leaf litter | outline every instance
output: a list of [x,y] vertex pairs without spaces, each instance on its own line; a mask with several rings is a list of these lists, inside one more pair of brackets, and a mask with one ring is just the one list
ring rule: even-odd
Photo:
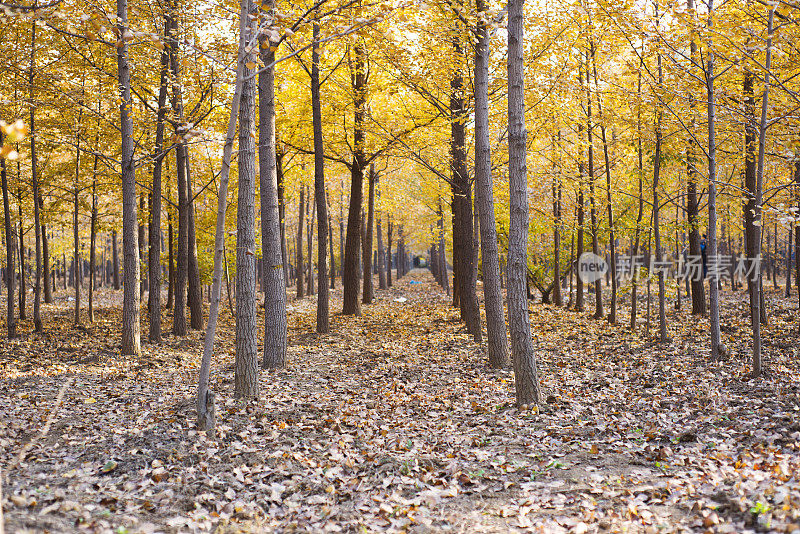
[[[48,330],[44,335],[26,334],[0,345],[0,464],[4,474],[3,504],[8,532],[509,532],[800,532],[800,394],[795,313],[790,303],[770,293],[772,315],[763,335],[770,372],[765,379],[747,380],[747,324],[739,305],[743,295],[726,293],[723,319],[731,360],[707,364],[706,321],[670,311],[670,343],[663,345],[584,315],[532,303],[531,323],[547,402],[522,412],[513,405],[513,376],[510,369],[489,370],[483,348],[470,340],[449,302],[425,272],[414,271],[363,309],[363,317],[331,316],[332,334],[314,335],[315,299],[307,298],[289,304],[289,367],[260,374],[261,399],[245,403],[233,399],[234,322],[226,309],[222,316],[211,383],[217,395],[217,431],[213,439],[195,430],[194,398],[202,334],[194,331],[184,339],[167,336],[161,345],[144,344],[142,358],[120,358],[117,336],[119,309],[109,304],[90,328],[74,328],[67,306],[45,308]],[[333,292],[332,310],[340,304],[341,291]]]

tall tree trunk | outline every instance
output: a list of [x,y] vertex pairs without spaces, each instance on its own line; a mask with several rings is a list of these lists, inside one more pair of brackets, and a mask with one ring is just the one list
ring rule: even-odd
[[[242,90],[239,113],[238,197],[236,242],[237,246],[236,262],[236,347],[235,370],[235,396],[241,398],[257,398],[259,390],[258,377],[258,354],[256,333],[257,329],[255,251],[255,140],[253,136],[256,86],[255,69],[250,69],[245,65],[244,73],[245,79]],[[254,16],[256,10],[252,0],[241,0],[248,14],[245,42],[249,42],[254,36],[259,19]],[[255,64],[257,52],[247,52],[247,63]]]
[[529,215],[526,156],[526,135],[524,115],[523,10],[524,0],[508,0],[508,75],[509,175],[510,221],[508,255],[508,303],[512,358],[515,378],[516,402],[518,408],[539,403],[541,397],[536,359],[531,338],[528,305],[526,296],[527,254]]
[[377,245],[377,266],[379,282],[379,289],[384,290],[388,288],[387,284],[385,268],[385,250],[384,246],[381,220],[382,222],[382,214],[378,214],[376,221]]
[[[44,299],[44,303],[53,303],[53,282],[50,258],[49,243],[46,224],[42,221],[41,228],[42,252]],[[40,194],[40,209],[42,213],[44,209],[43,200]]]
[[26,293],[27,289],[25,267],[25,252],[24,239],[23,216],[21,198],[22,200],[21,191],[18,196],[20,200],[18,204],[19,218],[19,244],[20,265],[19,272],[20,283],[19,302],[19,316],[20,320],[26,320]]
[[314,294],[314,281],[313,258],[313,245],[314,225],[316,218],[316,202],[312,198],[310,188],[307,194],[307,203],[306,212],[310,211],[311,216],[308,222],[307,229],[307,248],[308,252],[307,261],[307,279],[306,294],[310,296],[310,295]]
[[355,57],[353,70],[351,76],[354,99],[353,154],[353,160],[350,167],[351,175],[350,197],[343,269],[343,315],[360,315],[359,281],[360,223],[360,215],[362,210],[363,196],[363,178],[366,161],[364,150],[365,134],[363,125],[366,109],[367,83],[365,68],[366,55],[364,45],[359,41],[353,47]]
[[616,270],[616,240],[614,224],[614,217],[612,199],[612,193],[611,164],[609,154],[606,127],[604,121],[603,110],[599,88],[595,54],[593,46],[592,55],[592,63],[595,85],[597,90],[596,94],[598,114],[601,120],[600,126],[601,138],[603,146],[603,151],[606,180],[606,189],[607,211],[609,234],[610,262],[610,273],[612,293],[611,297],[610,312],[608,318],[609,323],[616,324],[617,318],[617,304],[618,282]]
[[643,158],[642,135],[642,119],[641,115],[642,101],[642,75],[643,59],[640,64],[637,80],[637,153],[638,205],[634,238],[634,242],[631,255],[632,265],[631,313],[630,318],[630,329],[635,332],[637,320],[637,293],[639,276],[641,269],[636,260],[639,250],[641,231],[644,209],[643,184]]
[[296,298],[300,299],[304,297],[304,278],[302,273],[304,272],[303,241],[304,214],[305,206],[305,185],[301,183],[300,187],[299,212],[296,245],[296,264],[295,268],[297,273],[296,280],[297,287]]
[[[472,268],[477,259],[473,257],[473,221],[472,194],[466,159],[466,118],[467,112],[464,94],[464,82],[462,74],[456,69],[452,75],[450,82],[450,169],[452,178],[453,210],[453,219],[454,267],[458,290],[458,301],[462,318],[474,340],[480,342],[482,337],[479,309],[475,286],[472,282]],[[462,56],[461,34],[452,37],[452,44],[457,57]],[[402,264],[405,273],[405,255]]]
[[[146,240],[144,219],[141,219],[138,225],[138,240],[139,250],[138,248],[140,266],[147,263],[145,247],[146,245]],[[139,197],[139,212],[144,218],[145,204],[145,197],[144,190],[140,188]],[[145,271],[140,279],[139,289],[140,293],[140,298],[143,296],[147,287],[146,274]]]
[[[712,39],[713,31],[713,0],[708,0],[708,10],[707,25],[709,38],[707,48],[706,73],[708,141],[708,225],[707,254],[709,258],[715,258],[717,254],[717,234],[716,187],[717,174],[716,165],[716,141],[715,132],[716,96],[715,89],[714,56]],[[719,310],[719,294],[718,279],[712,277],[709,284],[710,304],[710,321],[711,355],[712,362],[718,360],[725,354],[726,350],[721,342],[720,333]]]
[[553,303],[559,307],[563,307],[563,298],[561,288],[561,268],[560,263],[561,249],[561,237],[560,233],[561,225],[561,201],[562,189],[561,178],[557,167],[556,148],[555,136],[551,139],[553,148],[552,167],[553,176],[552,183],[553,234],[554,279],[553,294]]
[[41,315],[41,287],[42,281],[41,226],[39,178],[37,165],[36,138],[38,134],[35,123],[34,85],[36,41],[36,26],[35,22],[32,27],[30,66],[29,81],[30,97],[30,142],[31,152],[30,156],[32,185],[33,191],[36,268],[36,274],[34,290],[34,330],[40,333],[43,329]]
[[373,254],[373,237],[374,215],[375,189],[376,183],[378,178],[374,170],[374,165],[370,165],[368,183],[369,185],[367,215],[365,221],[364,238],[362,258],[364,273],[363,284],[362,303],[367,304],[372,304],[374,297],[373,272],[372,258]]
[[[653,190],[653,232],[655,251],[655,259],[658,266],[659,316],[659,326],[660,342],[664,343],[668,341],[666,318],[665,273],[661,267],[663,262],[663,251],[660,232],[659,205],[660,201],[658,191],[660,178],[662,147],[662,118],[663,112],[660,102],[657,106],[656,119],[656,142],[654,159]],[[661,53],[657,57],[657,64],[659,87],[663,87],[663,74]],[[656,9],[656,19],[658,19],[658,9]]]
[[[587,123],[586,123],[588,158],[587,169],[587,173],[589,185],[590,203],[590,219],[592,238],[592,252],[595,256],[599,256],[598,230],[598,224],[596,204],[594,162],[594,152],[593,137],[594,127],[592,113],[592,101],[589,68],[590,57],[587,54],[585,70]],[[602,278],[598,277],[594,282],[595,304],[595,311],[593,317],[598,320],[603,317],[604,313],[602,295]]]
[[[16,275],[15,268],[14,246],[16,238],[11,219],[6,162],[6,158],[0,158],[0,177],[2,184],[6,253],[6,270],[5,270],[7,290],[7,330],[9,339],[16,337],[15,298]],[[3,133],[0,130],[0,148],[4,145]]]
[[[763,176],[764,171],[766,146],[766,132],[768,125],[768,112],[773,34],[773,27],[774,13],[779,4],[775,3],[770,5],[767,22],[767,32],[766,55],[764,65],[764,81],[761,106],[761,115],[758,130],[758,156],[756,178],[753,189],[754,201],[753,220],[751,224],[753,229],[747,228],[748,244],[751,249],[748,255],[754,263],[761,255],[761,236]],[[762,373],[762,358],[760,325],[762,321],[762,309],[763,303],[761,274],[760,269],[753,273],[748,273],[747,281],[751,297],[751,322],[753,338],[752,357],[752,377],[759,377]],[[754,265],[758,270],[760,263]]]
[[182,91],[180,83],[180,71],[178,61],[178,0],[171,0],[166,15],[169,19],[170,32],[167,40],[172,86],[172,104],[175,135],[177,139],[175,148],[177,176],[178,220],[177,266],[175,277],[175,287],[173,321],[172,334],[178,336],[185,336],[187,332],[186,312],[187,296],[189,231],[188,232],[189,201],[187,189],[186,148],[182,137],[185,133],[183,122]]
[[[214,264],[211,301],[209,309],[209,318],[205,337],[198,383],[197,408],[199,429],[209,431],[214,428],[215,420],[214,395],[209,392],[209,380],[221,291],[221,278],[223,262],[227,265],[225,258],[225,216],[227,205],[227,195],[232,152],[243,86],[243,78],[245,58],[245,39],[248,16],[248,0],[242,0],[239,21],[239,47],[237,57],[236,79],[223,152],[223,161],[220,176],[214,246]],[[285,286],[280,289],[285,293]]]
[[326,333],[330,332],[329,317],[329,292],[327,276],[327,247],[329,219],[325,187],[323,133],[321,111],[319,64],[320,60],[319,47],[320,24],[315,21],[313,25],[313,36],[311,80],[312,114],[314,139],[315,195],[318,223],[318,250],[317,267],[319,275],[316,324],[316,333]]
[[193,330],[203,330],[203,309],[202,288],[200,280],[196,241],[194,198],[192,186],[190,158],[188,156],[188,147],[184,146],[186,154],[186,166],[187,218],[187,279],[188,301],[190,312],[190,325]]
[[[274,77],[274,68],[269,68],[259,73],[258,87],[259,101],[259,162],[262,259],[263,257],[262,283],[265,296],[265,322],[263,368],[280,368],[285,366],[287,339],[286,291],[285,271],[284,234],[282,228],[282,212],[278,195],[279,191],[278,181],[279,171],[276,153]],[[269,42],[269,46],[260,48],[261,59],[265,65],[271,65],[276,58]]]
[[88,297],[88,318],[90,323],[93,323],[95,319],[94,312],[94,294],[96,266],[96,247],[97,225],[98,211],[97,200],[97,170],[99,161],[99,157],[95,154],[93,168],[92,195],[92,206],[90,228],[90,257]]
[[81,287],[82,283],[81,272],[82,259],[80,255],[79,216],[79,157],[79,151],[76,160],[76,179],[73,194],[73,263],[75,267],[75,289],[74,322],[77,326],[80,323]]
[[[487,329],[487,347],[489,363],[492,368],[506,367],[509,359],[507,333],[500,280],[499,255],[494,208],[489,131],[489,101],[488,94],[489,72],[489,42],[487,12],[484,0],[477,0],[478,20],[474,72],[475,128],[475,201],[480,221],[481,262],[483,281],[484,304]],[[441,278],[447,281],[447,272],[445,268],[441,272]]]
[[121,143],[123,212],[123,247],[124,269],[123,319],[122,332],[122,354],[139,356],[140,352],[140,321],[139,270],[137,222],[136,190],[132,119],[130,114],[132,107],[130,84],[130,73],[128,61],[128,37],[133,35],[128,27],[127,14],[127,0],[117,0],[117,10],[118,30],[121,37],[117,47],[118,79],[120,90]]
[[[283,164],[284,153],[280,143],[277,142],[277,133],[276,136],[276,142],[275,158],[277,181],[277,196],[279,215],[279,225],[281,245],[283,276],[285,286],[284,293],[289,283],[289,255],[287,246],[285,216],[285,203],[284,194],[285,190]],[[273,92],[274,90],[274,82],[273,84]],[[284,304],[286,300],[284,297]]]
[[331,206],[326,190],[326,196],[328,219],[328,240],[330,251],[330,288],[335,290],[336,262],[334,252],[334,244],[331,211]]
[[168,271],[168,291],[166,307],[168,309],[172,308],[174,304],[175,282],[175,267],[173,250],[174,252],[174,232],[172,220],[172,214],[170,210],[167,211],[168,225],[168,263],[167,267]]
[[[154,343],[160,343],[162,330],[161,325],[161,218],[162,168],[165,157],[164,150],[164,133],[166,116],[167,80],[169,65],[169,56],[166,50],[162,50],[161,57],[155,144],[154,149],[154,162],[152,180],[152,203],[150,215],[148,266],[149,272],[148,278],[149,282],[148,306],[149,312],[149,340]],[[164,24],[165,37],[169,32],[169,19],[165,17]]]
[[[120,278],[118,246],[118,235],[116,230],[112,230],[112,258],[113,284],[114,290],[120,290]],[[65,273],[68,269],[66,262],[64,265]],[[65,290],[66,288],[66,282],[65,284]]]
[[[387,218],[387,241],[386,264],[386,269],[387,287],[392,287],[392,240],[393,222],[390,214]],[[440,206],[440,213],[441,211],[441,204]],[[441,218],[441,212],[440,215]]]

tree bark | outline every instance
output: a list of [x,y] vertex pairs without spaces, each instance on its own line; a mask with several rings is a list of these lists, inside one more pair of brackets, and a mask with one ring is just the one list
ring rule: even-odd
[[[166,114],[167,78],[169,67],[169,57],[166,50],[162,50],[161,57],[155,144],[154,149],[154,162],[152,178],[152,203],[150,215],[148,266],[149,272],[148,278],[149,282],[148,306],[149,312],[149,340],[153,343],[160,343],[162,334],[161,315],[161,206],[162,184],[162,168],[165,157],[164,150],[164,134]],[[164,24],[165,37],[169,31],[169,19],[165,17]]]
[[[279,171],[276,153],[274,78],[274,67],[260,72],[258,81],[259,103],[259,176],[261,220],[261,237],[263,265],[262,282],[265,298],[265,322],[263,368],[281,368],[285,366],[287,341],[286,290],[284,262],[284,238],[282,228],[282,214],[278,196],[279,190],[278,181]],[[276,58],[271,47],[272,43],[265,47],[263,45],[260,52],[263,64],[270,65]]]
[[362,42],[357,42],[353,47],[355,58],[351,76],[354,99],[353,158],[350,168],[351,176],[350,196],[343,271],[343,315],[361,315],[359,295],[359,262],[358,257],[360,249],[360,214],[362,210],[363,194],[362,190],[364,169],[366,162],[364,151],[365,134],[363,125],[366,109],[367,79],[365,69],[366,53]]
[[299,299],[304,297],[304,278],[302,274],[304,272],[303,241],[304,214],[305,206],[305,184],[300,184],[300,191],[298,223],[296,245],[296,283],[297,287],[296,298]]
[[93,169],[92,194],[92,206],[90,228],[90,259],[89,276],[88,299],[88,319],[91,324],[95,321],[94,311],[94,296],[96,269],[96,250],[97,228],[98,211],[97,184],[97,172],[99,157],[95,154]]
[[204,326],[203,322],[203,310],[202,287],[200,280],[196,241],[194,198],[192,186],[190,159],[188,155],[188,147],[184,146],[186,154],[186,163],[185,167],[186,175],[187,209],[187,283],[188,301],[190,313],[190,328],[197,330],[202,330]]
[[539,403],[541,397],[536,360],[531,337],[528,306],[526,295],[528,227],[529,206],[528,202],[524,89],[523,38],[524,29],[523,14],[524,0],[508,0],[508,97],[509,147],[509,179],[510,219],[508,257],[508,303],[512,358],[515,378],[516,404],[521,407]]
[[[255,250],[255,140],[253,136],[256,86],[255,69],[249,69],[245,64],[243,85],[239,113],[238,199],[236,239],[237,243],[236,302],[236,347],[235,370],[235,396],[239,398],[257,398],[259,390],[258,377],[258,361],[257,338]],[[243,6],[248,14],[245,42],[250,42],[257,28],[258,18],[251,15],[256,12],[252,0],[242,0]],[[256,52],[247,52],[247,58],[254,56],[248,62],[256,63]]]
[[368,184],[369,182],[367,214],[365,221],[364,238],[362,257],[363,265],[363,282],[362,303],[367,304],[372,304],[374,297],[373,272],[372,255],[373,257],[373,237],[374,215],[375,188],[378,177],[374,170],[374,165],[370,165]]
[[[3,204],[4,212],[4,223],[6,246],[6,268],[5,272],[6,276],[7,294],[7,325],[8,339],[16,338],[15,297],[16,276],[15,267],[14,246],[16,238],[11,219],[6,162],[6,158],[0,158],[0,179],[2,183]],[[4,145],[3,133],[0,131],[0,148]]]
[[[489,75],[489,42],[487,12],[484,0],[477,0],[478,17],[474,72],[475,128],[475,201],[480,221],[481,262],[483,281],[484,303],[487,331],[487,346],[489,365],[494,368],[501,368],[507,366],[509,360],[507,332],[503,305],[503,299],[500,281],[499,254],[494,207],[489,133],[489,99],[488,95]],[[447,280],[446,268],[441,270],[441,279]],[[442,246],[442,257],[445,252]]]
[[[653,232],[655,251],[655,258],[658,265],[659,317],[659,326],[660,342],[664,343],[668,341],[666,318],[665,274],[661,267],[663,260],[663,251],[660,233],[660,201],[658,191],[660,178],[662,147],[662,118],[663,112],[660,102],[657,106],[656,119],[656,142],[654,159],[653,190]],[[663,87],[663,74],[661,53],[657,57],[657,64],[659,87]],[[656,9],[656,19],[659,13]]]
[[[225,216],[227,205],[227,196],[231,159],[234,139],[236,132],[236,123],[242,94],[245,57],[245,39],[248,16],[248,0],[242,0],[239,21],[239,48],[237,56],[236,81],[227,128],[226,140],[223,150],[223,161],[220,176],[214,247],[214,264],[211,301],[209,309],[209,318],[205,338],[198,383],[197,407],[198,419],[197,425],[199,429],[209,431],[214,428],[215,420],[214,395],[209,392],[209,378],[221,292],[221,278],[225,253]],[[281,289],[285,292],[285,286]]]
[[32,185],[33,191],[36,268],[36,275],[34,289],[34,330],[39,333],[43,330],[40,307],[41,303],[42,264],[41,243],[41,225],[39,180],[37,164],[36,142],[37,132],[35,122],[34,87],[36,40],[36,26],[35,21],[32,27],[30,67],[29,77],[30,121],[30,144],[31,152],[30,156]]
[[132,119],[130,113],[132,109],[127,37],[131,32],[128,27],[127,14],[127,0],[117,0],[117,8],[118,30],[121,37],[117,47],[118,78],[121,100],[120,104],[122,156],[123,235],[124,281],[122,339],[122,354],[138,356],[141,352],[140,341],[140,323],[139,266],[138,249],[136,191]]

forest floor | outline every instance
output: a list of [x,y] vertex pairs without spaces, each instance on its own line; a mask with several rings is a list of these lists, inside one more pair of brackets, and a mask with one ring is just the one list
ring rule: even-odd
[[[800,532],[800,357],[796,302],[769,291],[770,324],[764,330],[766,378],[747,379],[749,336],[744,293],[724,291],[723,332],[732,354],[726,362],[708,364],[707,321],[669,307],[671,342],[663,345],[627,329],[580,314],[531,303],[531,321],[546,401],[540,408],[520,412],[514,406],[512,371],[488,369],[483,349],[465,334],[457,313],[426,272],[415,270],[363,309],[363,318],[332,316],[332,334],[314,335],[315,298],[291,302],[289,313],[289,367],[261,374],[261,400],[243,404],[233,399],[234,327],[225,306],[211,384],[217,395],[217,433],[212,439],[195,430],[194,396],[201,341],[200,331],[180,340],[168,335],[162,345],[144,344],[140,359],[119,357],[119,308],[102,307],[93,326],[74,327],[68,301],[45,309],[46,334],[32,335],[29,321],[21,323],[22,337],[0,342],[0,463],[4,476],[2,501],[7,532],[324,532],[737,532]],[[340,309],[341,293],[337,289],[330,309]]]

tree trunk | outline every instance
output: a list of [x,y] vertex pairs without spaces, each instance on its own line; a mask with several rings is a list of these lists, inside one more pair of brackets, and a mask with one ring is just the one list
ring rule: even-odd
[[[167,80],[169,65],[169,56],[166,50],[162,50],[161,57],[155,144],[154,149],[155,154],[152,179],[152,201],[150,216],[148,265],[149,273],[148,277],[149,283],[148,305],[149,313],[149,341],[158,344],[161,340],[161,219],[162,169],[165,157],[164,150],[164,134],[166,114]],[[165,37],[170,32],[169,19],[165,17],[164,24],[164,31]],[[170,241],[172,236],[170,231]]]
[[307,194],[307,203],[306,212],[310,211],[311,216],[308,222],[307,229],[307,249],[308,253],[307,260],[307,279],[306,294],[310,296],[310,295],[314,294],[314,282],[313,259],[313,245],[314,225],[316,217],[316,203],[314,199],[312,199],[310,188]]
[[182,91],[180,83],[180,71],[178,61],[178,0],[171,0],[166,15],[169,19],[170,34],[167,40],[172,86],[172,105],[175,136],[177,140],[175,145],[177,177],[178,221],[177,268],[175,275],[175,285],[173,323],[172,334],[178,336],[185,336],[187,332],[186,312],[188,271],[189,222],[189,201],[187,187],[187,152],[181,136],[185,134],[183,122]]
[[373,237],[374,215],[375,187],[378,178],[374,170],[374,165],[370,165],[368,181],[369,185],[367,215],[365,220],[364,239],[362,256],[364,273],[363,284],[362,303],[367,304],[372,304],[374,297],[373,272],[372,258],[373,254]]
[[509,175],[510,221],[508,255],[508,304],[512,357],[515,378],[516,404],[520,408],[539,403],[541,397],[536,360],[531,337],[528,306],[526,295],[527,257],[529,214],[526,157],[526,136],[524,115],[523,10],[524,0],[508,0],[508,75]]
[[[654,159],[653,190],[653,230],[656,262],[658,266],[659,316],[659,324],[660,342],[664,343],[668,341],[666,321],[665,273],[661,267],[663,262],[663,252],[660,233],[659,204],[659,197],[658,190],[660,177],[662,146],[662,118],[663,112],[660,104],[657,104],[656,123],[656,142]],[[661,53],[656,56],[659,81],[659,87],[663,87],[663,74]],[[659,14],[656,10],[656,19]]]
[[563,298],[561,290],[560,244],[561,238],[560,234],[561,220],[561,200],[562,190],[561,179],[557,168],[556,147],[555,136],[552,140],[553,151],[552,164],[553,177],[552,182],[553,235],[554,278],[553,295],[553,303],[559,307],[563,307]]
[[365,134],[363,125],[366,109],[367,82],[365,68],[366,54],[363,44],[357,42],[354,46],[354,69],[351,74],[354,102],[353,147],[353,160],[350,167],[351,175],[350,197],[343,271],[343,315],[361,315],[359,295],[359,262],[358,257],[360,249],[360,214],[362,210],[363,196],[362,190],[364,169],[366,162],[364,151]]
[[[392,219],[390,214],[387,218],[387,240],[386,263],[386,271],[387,287],[392,287],[392,236],[393,224]],[[440,212],[441,210],[441,204],[440,206]],[[441,212],[440,215],[441,218]]]
[[[284,152],[277,140],[277,133],[276,136],[276,142],[275,158],[277,181],[277,195],[279,215],[279,225],[281,245],[283,276],[285,286],[284,293],[289,283],[289,255],[287,245],[285,222],[285,203],[284,194],[285,190],[284,179],[283,162]],[[273,93],[274,91],[274,82],[273,84]]]
[[[717,240],[716,183],[717,178],[716,163],[716,149],[715,122],[716,104],[713,43],[712,44],[713,26],[713,0],[708,0],[708,16],[707,20],[708,34],[706,84],[707,98],[708,142],[708,236],[707,243],[708,257],[713,258],[717,256]],[[709,285],[710,303],[710,320],[711,356],[712,362],[719,359],[727,352],[721,342],[720,335],[719,308],[719,290],[717,278],[712,278]]]
[[75,268],[75,286],[74,323],[79,326],[80,322],[81,286],[82,279],[80,275],[81,271],[82,259],[80,255],[79,222],[79,197],[78,193],[79,181],[79,157],[76,157],[76,177],[75,188],[73,192],[73,261]]
[[203,310],[202,287],[200,280],[196,241],[194,198],[192,186],[190,158],[188,156],[188,147],[184,146],[186,154],[186,167],[187,215],[187,255],[187,279],[188,301],[190,312],[190,325],[192,329],[203,330]]
[[20,282],[19,305],[19,316],[20,320],[26,320],[26,294],[27,288],[25,272],[25,252],[24,239],[23,218],[21,196],[21,191],[18,196],[20,200],[18,204],[20,227],[19,234],[20,238],[19,240],[20,244],[19,248],[20,262],[19,274]]
[[304,221],[305,199],[305,185],[301,183],[300,187],[299,212],[296,245],[296,282],[297,286],[296,299],[304,298],[304,278],[302,274],[305,266],[303,254],[303,229]]
[[[145,246],[146,242],[145,227],[144,221],[143,220],[138,223],[138,240],[139,250],[138,248],[140,266],[146,264],[146,257]],[[145,209],[145,198],[144,191],[140,188],[139,197],[139,213],[143,216]],[[140,279],[139,289],[140,295],[140,299],[144,294],[147,286],[146,275],[146,271]]]
[[[500,279],[499,256],[494,207],[489,133],[489,99],[488,95],[489,73],[489,42],[487,13],[484,0],[477,0],[478,19],[474,74],[475,119],[475,201],[480,221],[481,262],[483,281],[484,304],[487,330],[487,346],[489,365],[494,368],[503,368],[509,363],[508,343]],[[447,280],[446,267],[440,274],[442,279]]]
[[93,323],[95,319],[94,312],[94,294],[96,266],[96,248],[97,226],[98,211],[97,200],[97,170],[99,157],[95,154],[93,170],[92,193],[92,206],[90,228],[90,259],[88,297],[88,318],[90,323]]
[[[255,245],[255,140],[252,134],[255,126],[254,121],[256,84],[255,69],[249,69],[245,64],[243,85],[239,113],[239,145],[238,168],[239,173],[236,241],[237,245],[236,300],[236,347],[235,370],[235,396],[241,398],[257,398],[259,390],[258,377],[257,325],[256,298]],[[251,15],[256,11],[252,0],[242,0],[249,16],[246,31],[246,43],[252,39],[257,28],[258,18]],[[247,62],[255,63],[257,52],[247,52]]]
[[[16,273],[15,268],[14,246],[16,239],[11,219],[6,162],[6,158],[0,158],[0,177],[2,184],[6,253],[6,270],[5,270],[7,290],[7,330],[9,339],[16,337],[15,298]],[[2,131],[0,131],[0,147],[4,146],[4,140]]]
[[[589,185],[590,201],[590,221],[592,237],[592,252],[595,256],[599,256],[598,229],[595,188],[593,132],[594,128],[592,113],[592,105],[591,88],[589,70],[589,58],[587,54],[585,72],[587,121],[586,125],[588,156],[587,172]],[[600,277],[594,281],[595,305],[595,311],[593,316],[596,320],[604,317],[604,313],[602,295],[602,278]]]
[[[44,303],[53,303],[53,290],[54,282],[52,276],[49,247],[49,241],[47,233],[47,228],[43,221],[41,227],[42,253],[44,292]],[[43,200],[40,194],[40,211],[44,209],[43,204]]]
[[[472,194],[466,158],[466,120],[467,110],[463,94],[464,82],[461,73],[456,70],[450,81],[450,168],[452,178],[453,210],[453,220],[454,266],[458,289],[458,300],[462,318],[474,340],[480,342],[482,335],[480,321],[480,315],[475,286],[472,282],[473,263],[477,261],[473,256],[473,223]],[[462,52],[460,36],[452,41],[455,54],[459,57]],[[405,274],[405,256],[402,265]]]
[[[687,168],[687,217],[689,228],[689,254],[691,258],[701,258],[701,244],[699,225],[699,204],[697,192],[697,173],[696,142],[694,137],[690,134],[688,143],[686,160]],[[690,285],[692,297],[692,315],[706,315],[706,307],[705,289],[702,270],[697,276],[692,276]],[[694,134],[696,120],[694,112],[695,98],[692,92],[689,92],[690,130]],[[698,50],[694,32],[691,33],[690,51],[692,60],[698,60]],[[687,7],[690,13],[694,11],[694,0],[687,0]]]
[[117,0],[118,31],[121,38],[117,47],[118,79],[121,94],[120,111],[121,135],[123,215],[123,247],[124,269],[123,319],[122,332],[122,354],[139,356],[140,352],[140,322],[139,269],[137,223],[136,188],[133,137],[133,125],[130,113],[132,106],[130,86],[130,73],[128,61],[128,46],[126,37],[131,33],[127,20],[127,0]]
[[[227,129],[226,140],[223,150],[223,161],[221,170],[215,231],[214,252],[214,264],[211,299],[208,324],[204,340],[204,344],[198,383],[197,407],[198,419],[197,425],[200,430],[210,431],[214,428],[215,418],[214,396],[208,391],[211,362],[212,358],[221,291],[221,277],[225,255],[225,216],[227,205],[227,195],[232,152],[243,85],[243,77],[245,58],[245,39],[248,16],[248,0],[242,1],[239,22],[239,47],[237,57],[236,80]],[[285,286],[280,289],[285,292]]]
[[[262,283],[265,296],[265,322],[263,368],[280,368],[285,366],[287,338],[286,291],[284,260],[284,235],[282,229],[282,216],[279,198],[278,176],[279,171],[276,153],[274,78],[274,67],[260,72],[258,82],[259,104],[259,161],[262,256],[263,260]],[[270,46],[262,47],[260,52],[263,63],[268,66],[274,62],[274,52]]]
[[[112,230],[112,260],[113,280],[113,284],[114,290],[120,290],[120,279],[118,245],[118,235],[116,230]],[[67,269],[66,262],[64,266],[66,272]],[[66,282],[65,284],[65,290],[66,288]],[[65,280],[66,278],[66,273],[65,275]]]
[[336,262],[334,252],[334,246],[332,222],[331,211],[331,206],[329,202],[327,191],[326,192],[326,198],[328,218],[327,227],[328,225],[328,235],[327,239],[329,244],[330,254],[330,288],[335,290]]
[[378,257],[377,266],[379,281],[379,289],[384,290],[388,288],[387,284],[385,266],[385,250],[384,246],[381,220],[382,222],[382,214],[379,214],[376,220],[377,246],[378,247],[377,254]]
[[41,251],[41,226],[39,178],[37,165],[36,142],[37,132],[35,123],[34,85],[36,40],[36,26],[35,22],[32,26],[30,69],[29,78],[30,96],[30,142],[31,152],[30,156],[32,185],[33,191],[36,268],[36,275],[34,289],[34,330],[40,333],[43,329],[41,315],[42,256]]

